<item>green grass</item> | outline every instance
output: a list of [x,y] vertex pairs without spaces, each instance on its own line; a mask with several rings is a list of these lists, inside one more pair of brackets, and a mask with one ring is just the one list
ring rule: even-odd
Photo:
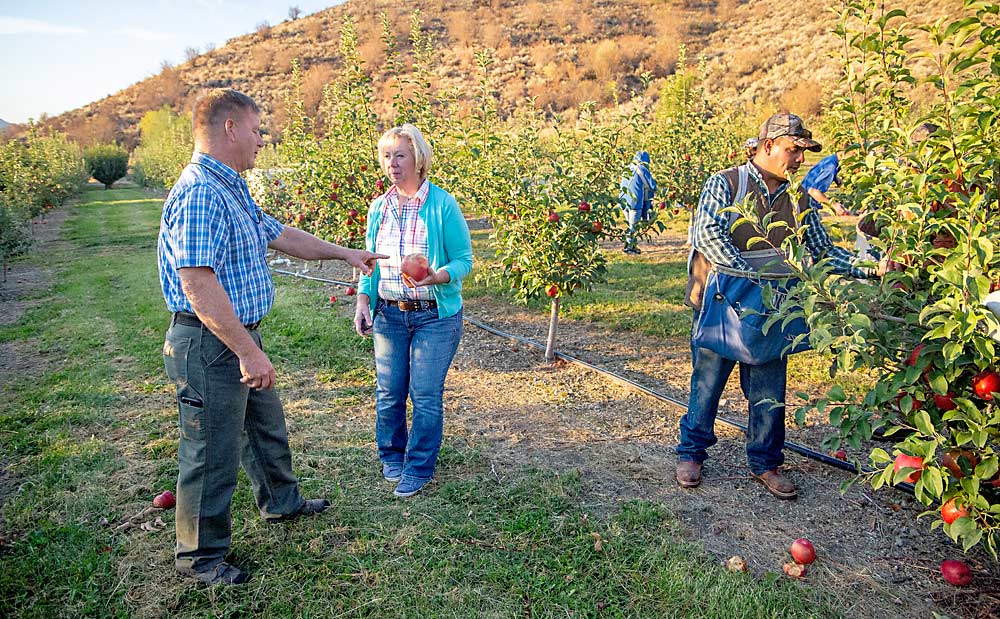
[[[825,594],[768,574],[764,579],[726,573],[698,547],[681,539],[677,523],[663,505],[626,501],[606,515],[590,514],[579,475],[523,468],[495,476],[482,447],[455,436],[445,437],[435,488],[413,501],[396,501],[378,477],[371,427],[373,376],[370,342],[353,336],[346,310],[325,302],[327,291],[314,283],[279,279],[278,300],[264,327],[265,345],[277,366],[293,432],[295,464],[306,495],[325,494],[334,502],[328,514],[282,527],[267,527],[257,519],[248,481],[242,477],[234,501],[234,560],[254,573],[249,587],[227,589],[198,587],[172,575],[172,513],[165,511],[166,531],[117,534],[101,520],[114,522],[143,508],[157,489],[174,486],[177,419],[159,355],[167,319],[156,275],[155,242],[160,203],[137,190],[88,191],[67,224],[67,250],[26,258],[55,268],[55,287],[13,325],[0,327],[0,340],[37,356],[37,373],[5,377],[6,398],[0,404],[0,461],[10,478],[0,521],[0,617],[226,616],[285,617],[391,616],[396,617],[834,617]],[[628,302],[632,308],[676,292],[678,273],[664,276],[661,266],[618,262],[612,265],[614,287],[634,277],[650,288]],[[617,308],[613,292],[597,290],[587,295],[594,307]],[[661,309],[620,324],[641,329]]]

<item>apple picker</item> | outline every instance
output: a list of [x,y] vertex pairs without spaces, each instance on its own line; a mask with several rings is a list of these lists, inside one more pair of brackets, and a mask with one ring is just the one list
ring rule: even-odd
[[[692,488],[701,484],[703,463],[708,457],[708,449],[718,441],[713,430],[720,397],[732,371],[739,363],[741,387],[749,403],[749,421],[746,436],[746,451],[751,475],[780,499],[793,499],[798,495],[794,483],[779,470],[783,462],[787,357],[784,347],[785,330],[774,328],[765,337],[751,322],[752,316],[740,316],[737,324],[724,326],[716,321],[718,304],[738,293],[760,298],[760,284],[770,276],[782,277],[781,264],[776,250],[797,224],[796,207],[788,193],[789,179],[804,161],[804,152],[822,150],[797,115],[779,112],[761,124],[754,156],[744,164],[717,173],[707,180],[691,223],[690,237],[692,245],[686,301],[695,311],[692,332],[692,375],[688,411],[681,419],[676,480],[681,487]],[[807,248],[814,259],[829,259],[836,272],[855,277],[871,277],[878,273],[861,265],[860,257],[834,245],[821,222],[814,200],[806,194],[799,203]],[[747,221],[733,229],[734,216],[723,209],[750,199],[760,219],[772,212],[774,220],[785,221],[789,227],[775,227],[767,233],[767,242],[750,243],[759,234]],[[746,347],[740,337],[755,338],[754,345]]]

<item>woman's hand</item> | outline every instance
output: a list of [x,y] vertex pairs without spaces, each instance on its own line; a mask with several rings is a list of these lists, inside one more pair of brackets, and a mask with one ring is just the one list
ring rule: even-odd
[[428,266],[426,278],[417,281],[404,272],[401,276],[405,286],[412,288],[449,283],[451,280],[450,274],[447,270],[443,269],[435,271]]
[[356,331],[359,335],[364,337],[371,336],[373,332],[373,322],[369,306],[370,300],[367,295],[358,295],[354,323]]

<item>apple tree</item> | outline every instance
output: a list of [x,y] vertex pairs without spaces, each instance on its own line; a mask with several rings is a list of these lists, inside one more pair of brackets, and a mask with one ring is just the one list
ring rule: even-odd
[[[851,145],[843,163],[846,193],[854,198],[854,209],[866,213],[873,255],[887,258],[890,269],[883,277],[857,281],[832,275],[826,262],[808,263],[800,247],[790,247],[789,258],[799,263],[802,282],[792,295],[799,307],[782,318],[800,315],[809,321],[813,347],[836,358],[831,374],[864,371],[872,378],[865,396],[851,399],[837,384],[821,399],[796,412],[800,422],[809,408],[826,414],[838,432],[827,443],[833,449],[843,441],[856,447],[877,433],[897,441],[893,450],[872,449],[869,460],[879,469],[866,476],[874,487],[914,480],[916,498],[929,507],[933,528],[940,527],[967,550],[981,542],[995,558],[1000,540],[1000,381],[997,351],[999,320],[983,303],[1000,281],[1000,214],[997,203],[1000,168],[1000,34],[997,4],[968,0],[959,19],[914,28],[901,10],[883,9],[872,0],[845,1],[837,34],[843,41],[843,79],[831,111],[837,128],[836,141]],[[933,41],[932,52],[914,55],[905,45],[918,33]],[[911,101],[918,91],[931,102],[917,110]],[[915,60],[927,62],[934,68],[920,75]]]

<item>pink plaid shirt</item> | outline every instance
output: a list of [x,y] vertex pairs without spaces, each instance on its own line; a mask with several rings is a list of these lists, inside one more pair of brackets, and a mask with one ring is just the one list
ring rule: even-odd
[[376,240],[375,252],[390,256],[388,259],[378,261],[380,272],[378,291],[379,298],[390,300],[434,300],[434,295],[429,287],[409,288],[404,285],[401,276],[401,265],[403,257],[415,253],[426,256],[428,252],[427,231],[424,223],[418,216],[418,212],[426,199],[429,191],[429,182],[425,179],[414,196],[400,206],[397,188],[393,186],[385,195],[383,200],[381,224]]

